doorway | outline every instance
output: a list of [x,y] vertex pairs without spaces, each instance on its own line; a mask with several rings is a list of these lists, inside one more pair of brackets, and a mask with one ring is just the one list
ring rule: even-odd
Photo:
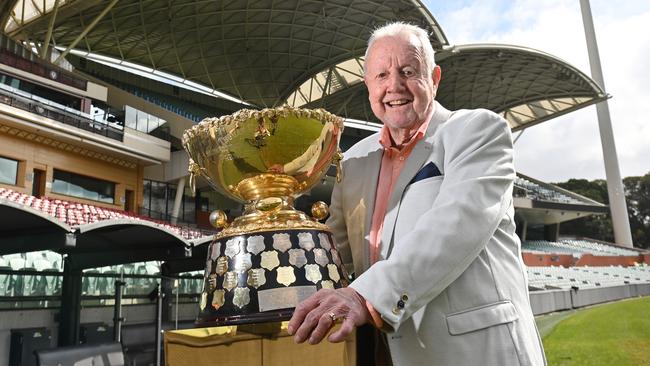
[[134,191],[132,190],[125,190],[125,198],[124,209],[125,211],[130,212],[137,213],[135,212]]
[[46,171],[38,169],[34,169],[33,172],[32,191],[32,195],[38,198],[44,197],[45,193],[45,189]]

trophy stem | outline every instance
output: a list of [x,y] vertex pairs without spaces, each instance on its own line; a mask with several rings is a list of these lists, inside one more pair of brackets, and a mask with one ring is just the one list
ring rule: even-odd
[[232,190],[237,194],[243,198],[247,202],[257,201],[273,197],[291,197],[294,193],[299,191],[303,188],[301,183],[292,176],[274,173],[259,174],[249,178],[244,179]]

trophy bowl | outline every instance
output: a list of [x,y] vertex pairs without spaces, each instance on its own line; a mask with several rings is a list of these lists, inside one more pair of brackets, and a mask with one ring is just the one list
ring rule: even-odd
[[216,211],[211,214],[211,221],[220,231],[209,246],[197,324],[203,326],[255,323],[289,319],[299,302],[322,288],[339,288],[347,285],[347,277],[327,226],[319,222],[327,216],[328,208],[322,201],[312,205],[312,218],[293,208],[294,199],[317,184],[333,163],[337,164],[337,180],[340,172],[338,165],[341,156],[338,145],[343,128],[343,120],[321,109],[313,110],[288,107],[254,110],[244,109],[227,116],[206,119],[186,131],[183,136],[183,145],[190,157],[190,183],[193,187],[197,175],[205,178],[214,189],[228,197],[244,203],[244,213],[229,223],[224,211]]

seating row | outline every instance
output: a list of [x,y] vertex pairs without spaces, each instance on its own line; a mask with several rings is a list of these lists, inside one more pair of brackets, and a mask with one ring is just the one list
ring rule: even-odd
[[201,231],[190,228],[173,225],[161,220],[157,220],[130,212],[112,209],[81,203],[57,199],[51,199],[46,197],[40,198],[22,193],[6,188],[0,187],[0,199],[4,199],[42,212],[52,217],[73,227],[110,219],[125,219],[137,221],[147,221],[174,232],[186,239],[195,239],[203,236]]
[[618,266],[596,267],[571,267],[567,268],[559,266],[539,267],[527,267],[529,286],[530,290],[551,289],[588,288],[612,286],[617,286],[629,284],[646,284],[650,283],[650,266],[642,264],[642,265],[628,267]]

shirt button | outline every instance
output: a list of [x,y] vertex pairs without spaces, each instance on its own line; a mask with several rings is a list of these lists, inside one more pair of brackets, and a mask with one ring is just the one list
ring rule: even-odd
[[404,157],[402,156],[400,156],[399,159],[400,161],[404,161]]

